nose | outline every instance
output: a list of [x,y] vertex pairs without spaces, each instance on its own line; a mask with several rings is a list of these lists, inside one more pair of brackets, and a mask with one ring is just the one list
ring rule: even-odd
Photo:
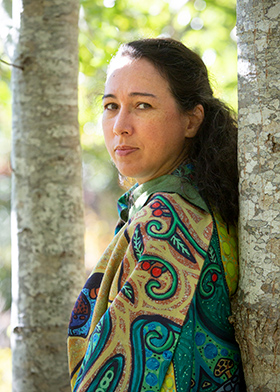
[[115,118],[113,129],[113,131],[116,135],[127,134],[131,134],[133,130],[133,128],[130,113],[127,111],[123,109],[120,109]]

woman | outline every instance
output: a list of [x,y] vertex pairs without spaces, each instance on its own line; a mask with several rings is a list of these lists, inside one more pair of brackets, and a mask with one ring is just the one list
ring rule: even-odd
[[233,327],[229,322],[230,310],[230,296],[234,294],[238,280],[236,224],[238,216],[236,145],[236,125],[227,108],[212,95],[205,65],[199,57],[180,43],[171,39],[145,39],[123,45],[109,67],[104,96],[103,128],[106,146],[121,175],[134,178],[137,184],[119,199],[120,220],[114,238],[81,292],[72,314],[69,329],[69,359],[73,391],[150,391],[243,391],[239,348],[235,341]]

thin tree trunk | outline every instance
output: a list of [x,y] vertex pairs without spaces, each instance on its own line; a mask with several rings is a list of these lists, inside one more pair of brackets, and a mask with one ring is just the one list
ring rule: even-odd
[[[77,116],[78,26],[79,0],[23,0],[19,26],[19,31],[13,63],[22,68],[14,68],[12,78],[13,100],[13,125],[12,158],[13,181],[12,204],[13,290],[12,321],[13,377],[13,392],[70,392],[66,349],[67,327],[72,306],[84,281],[83,266],[83,211],[82,200],[81,159]],[[20,13],[20,3],[16,2],[16,12]]]
[[234,306],[236,335],[241,347],[243,364],[248,392],[275,392],[280,390],[280,296],[280,163],[279,70],[280,47],[279,22],[280,4],[278,0],[265,0],[261,1],[247,0],[237,0],[237,11],[239,94],[239,155],[240,177],[240,270],[241,276],[238,293]]

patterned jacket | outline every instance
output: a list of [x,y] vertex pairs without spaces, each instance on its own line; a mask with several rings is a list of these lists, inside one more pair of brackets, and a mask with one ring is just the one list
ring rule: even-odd
[[165,391],[183,392],[244,391],[240,354],[229,319],[230,313],[230,297],[236,290],[238,278],[237,241],[235,227],[227,227],[219,215],[213,213],[193,186],[190,167],[180,167],[171,175],[166,175],[134,188],[120,199],[119,204],[122,221],[113,240],[103,255],[81,292],[71,315],[68,344],[72,390],[76,392]]

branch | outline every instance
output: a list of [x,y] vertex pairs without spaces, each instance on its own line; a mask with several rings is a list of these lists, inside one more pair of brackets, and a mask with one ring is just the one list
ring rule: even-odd
[[24,67],[19,66],[11,63],[9,63],[5,61],[0,58],[0,62],[1,62],[9,66],[12,66],[19,69],[24,70]]

